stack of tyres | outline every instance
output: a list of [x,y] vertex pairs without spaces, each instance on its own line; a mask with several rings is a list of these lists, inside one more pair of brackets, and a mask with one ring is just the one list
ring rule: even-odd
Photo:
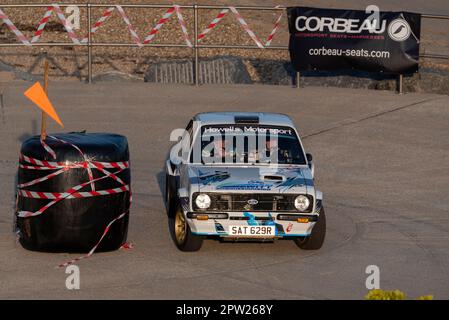
[[[126,137],[114,134],[98,133],[69,133],[54,135],[46,138],[45,142],[54,152],[56,159],[45,149],[38,136],[31,137],[22,143],[18,180],[19,187],[17,200],[16,221],[20,242],[24,248],[37,251],[58,252],[87,252],[95,246],[110,222],[126,212],[124,216],[113,223],[96,251],[116,250],[126,241],[129,217],[130,199],[130,168],[123,169],[117,164],[129,163],[129,151]],[[43,161],[44,166],[48,162],[57,163],[69,169],[48,179],[40,179],[58,171],[60,168],[52,169],[48,165],[46,169],[30,168],[30,158]],[[88,184],[69,196],[58,201],[36,216],[22,216],[20,212],[37,212],[52,202],[47,196],[53,194],[53,198],[62,197],[73,191],[74,187],[93,180],[99,180]],[[90,165],[82,165],[90,162],[106,164],[106,167],[101,170]],[[105,170],[116,175],[116,179],[109,176],[105,177]],[[123,189],[126,184],[126,191],[112,192],[111,190]],[[28,186],[29,181],[39,181]],[[91,196],[81,196],[87,193]]]

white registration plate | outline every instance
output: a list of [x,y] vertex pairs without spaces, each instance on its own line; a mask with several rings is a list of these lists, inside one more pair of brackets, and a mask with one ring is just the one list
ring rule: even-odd
[[253,237],[274,237],[275,235],[275,226],[230,226],[229,229],[229,233],[227,233],[231,236]]

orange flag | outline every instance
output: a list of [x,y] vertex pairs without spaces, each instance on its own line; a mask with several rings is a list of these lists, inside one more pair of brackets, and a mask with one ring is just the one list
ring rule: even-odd
[[23,93],[24,95],[34,103],[53,119],[62,127],[64,126],[52,105],[49,100],[47,95],[42,87],[39,82],[37,82]]

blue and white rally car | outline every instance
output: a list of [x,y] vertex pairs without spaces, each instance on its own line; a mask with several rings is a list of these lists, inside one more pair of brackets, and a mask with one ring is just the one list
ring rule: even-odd
[[224,240],[255,240],[264,241],[282,238],[294,240],[301,249],[315,250],[321,248],[325,238],[326,228],[325,212],[322,203],[322,193],[314,187],[314,168],[311,155],[304,152],[298,133],[292,121],[287,115],[271,113],[219,112],[196,114],[170,151],[170,157],[166,162],[166,187],[165,197],[168,213],[171,220],[171,230],[177,247],[183,251],[196,251],[200,249],[204,238],[220,238]]

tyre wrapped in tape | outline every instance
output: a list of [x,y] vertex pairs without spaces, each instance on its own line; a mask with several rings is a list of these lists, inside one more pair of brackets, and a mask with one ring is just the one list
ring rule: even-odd
[[110,222],[126,212],[124,216],[113,223],[99,245],[97,251],[116,250],[126,241],[128,225],[131,193],[128,143],[126,137],[117,134],[97,133],[69,133],[49,136],[44,142],[55,153],[56,159],[42,144],[39,136],[32,137],[23,142],[18,173],[18,192],[16,218],[20,242],[24,248],[31,250],[54,252],[88,252],[96,245]]

